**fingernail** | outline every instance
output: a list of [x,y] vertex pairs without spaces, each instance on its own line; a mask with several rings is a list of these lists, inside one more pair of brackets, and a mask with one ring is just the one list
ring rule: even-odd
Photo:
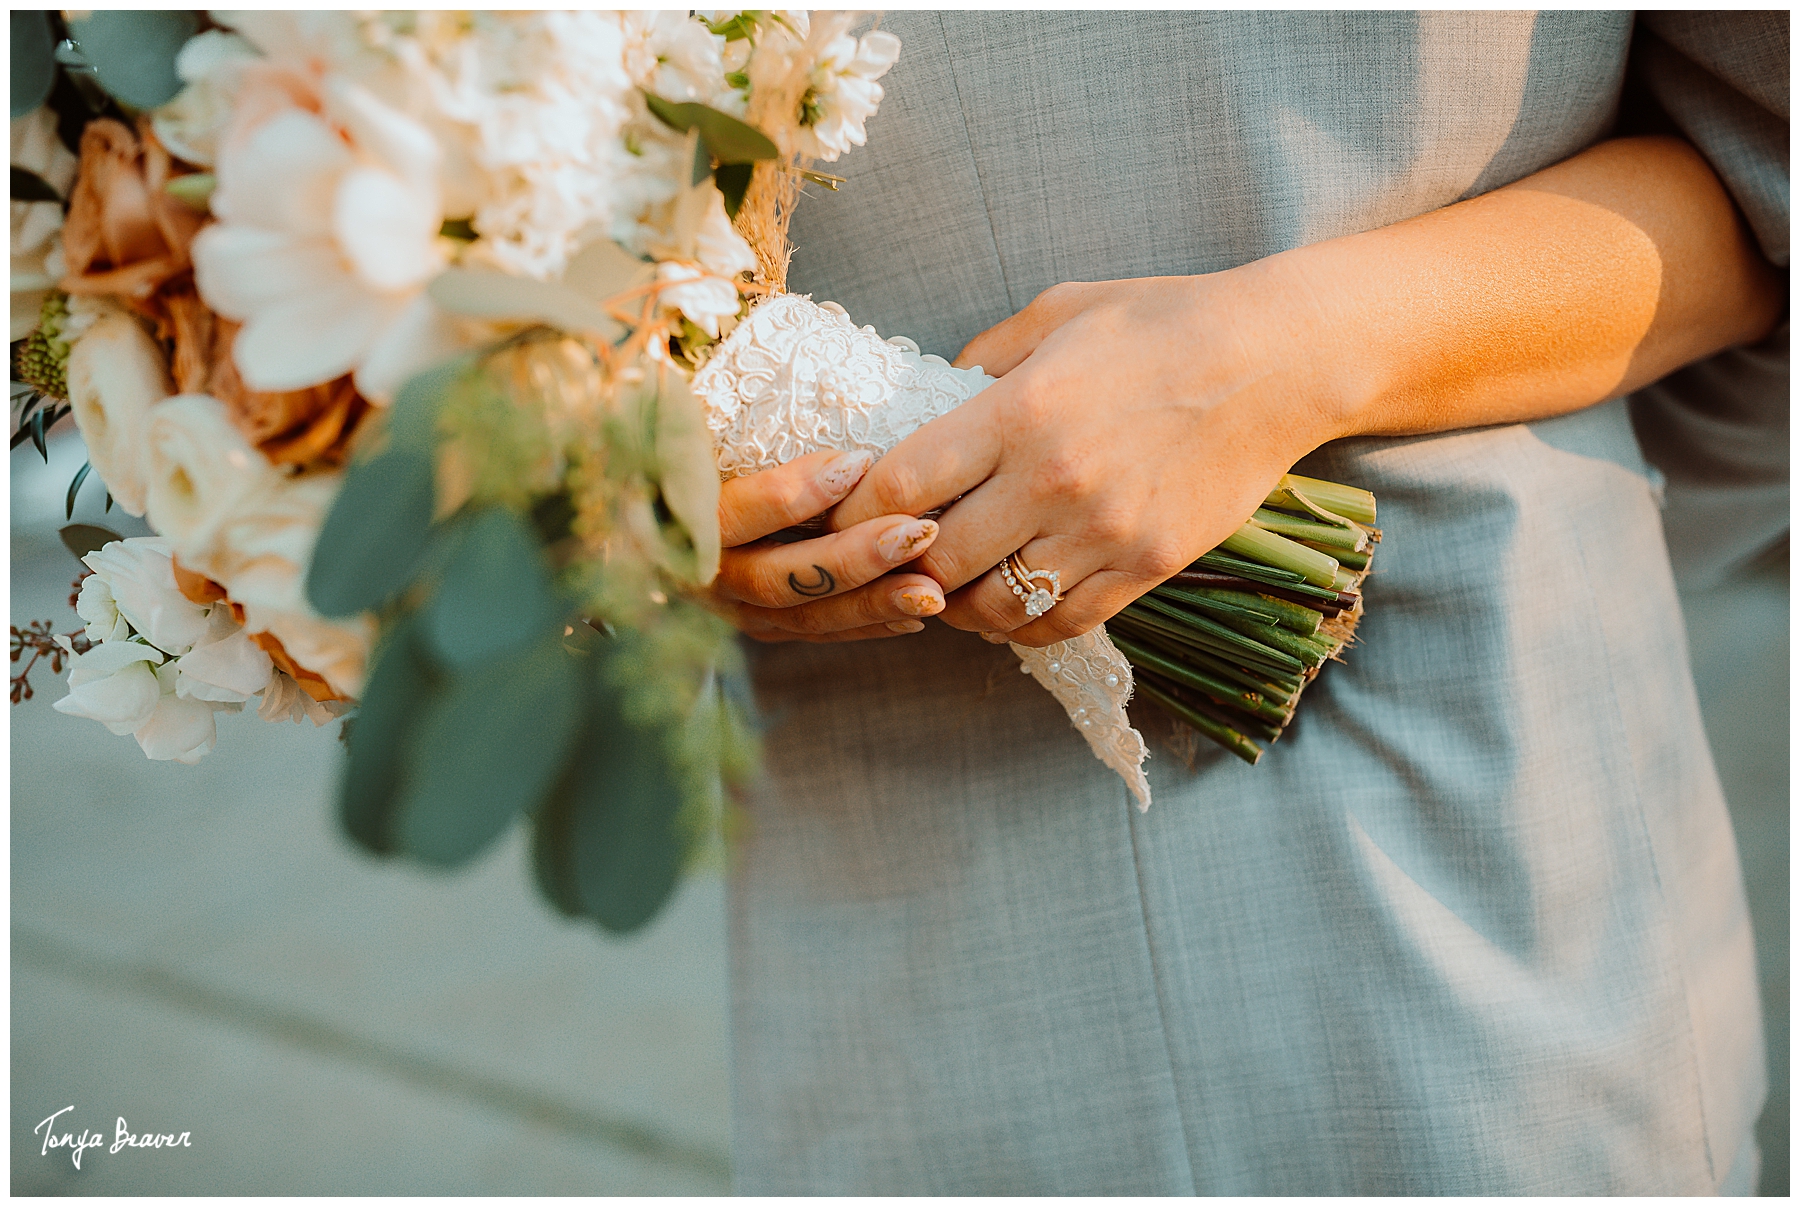
[[865,449],[844,454],[830,461],[819,474],[817,480],[820,487],[829,496],[835,498],[845,493],[860,480],[874,460],[873,454]]
[[915,633],[923,630],[924,626],[923,622],[918,620],[899,620],[887,622],[888,629],[893,632],[903,634]]
[[992,644],[1009,644],[1010,638],[1007,634],[1003,633],[988,631],[982,631],[980,635],[982,639]]
[[928,586],[909,586],[896,593],[896,605],[903,611],[913,616],[927,616],[934,615],[943,610],[945,603],[943,596],[936,588]]
[[877,552],[890,563],[898,564],[908,561],[919,554],[935,537],[939,527],[934,521],[921,519],[912,521],[892,528],[877,539]]

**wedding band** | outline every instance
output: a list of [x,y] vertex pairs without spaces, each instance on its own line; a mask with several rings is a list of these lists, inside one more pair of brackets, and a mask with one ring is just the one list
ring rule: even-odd
[[[1028,616],[1034,619],[1046,613],[1063,598],[1059,572],[1052,570],[1034,570],[1027,568],[1017,552],[1002,561],[998,567],[1007,585],[1022,602]],[[1041,580],[1047,581],[1050,588],[1032,585]]]

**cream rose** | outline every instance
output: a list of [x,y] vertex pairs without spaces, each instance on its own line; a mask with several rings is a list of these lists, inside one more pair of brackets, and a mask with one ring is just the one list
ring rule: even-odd
[[185,567],[205,573],[230,587],[228,580],[212,572],[220,530],[238,516],[244,500],[270,485],[280,474],[235,428],[223,404],[207,395],[179,395],[157,405],[150,416],[146,436],[146,505],[148,519],[170,542]]
[[[58,238],[64,222],[61,204],[51,201],[30,202],[12,201],[11,206],[10,248],[11,252],[11,340],[23,339],[36,327],[45,297],[62,273]],[[75,175],[77,160],[59,140],[55,112],[43,106],[11,122],[11,165],[29,170],[67,196]]]
[[64,714],[96,720],[118,735],[132,733],[150,719],[162,694],[154,668],[164,660],[161,652],[137,642],[117,641],[94,646],[88,653],[73,656],[69,678],[70,692],[52,706]]
[[117,503],[129,514],[141,517],[145,512],[145,478],[144,455],[147,418],[152,407],[174,391],[162,350],[133,316],[116,309],[97,317],[73,346],[66,371],[73,415],[86,443],[90,461]]

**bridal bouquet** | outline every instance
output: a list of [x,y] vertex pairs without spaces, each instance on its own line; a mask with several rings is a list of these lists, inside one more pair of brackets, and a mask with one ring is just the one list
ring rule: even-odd
[[[86,631],[14,630],[14,651],[70,670],[61,710],[135,737],[149,758],[196,762],[216,744],[215,714],[253,707],[264,720],[344,720],[349,755],[338,802],[345,830],[366,849],[447,866],[468,861],[526,816],[537,883],[558,908],[623,932],[654,916],[715,818],[721,787],[743,783],[756,757],[733,631],[693,599],[717,571],[719,481],[824,448],[882,451],[993,381],[853,324],[840,308],[784,293],[787,223],[804,183],[842,183],[812,166],[861,145],[900,43],[880,29],[857,36],[849,13],[212,13],[96,11],[79,19],[13,14],[14,447],[72,412],[91,458],[69,489],[69,510],[90,473],[156,536],[126,539],[92,524],[63,529],[87,570],[75,601]],[[1012,648],[1146,807],[1145,744],[1124,710],[1135,685],[1182,724],[1253,761],[1291,718],[1302,687],[1351,638],[1375,530],[1367,492],[1291,476],[1227,544],[1090,634],[1043,649]]]
[[711,580],[719,559],[718,474],[704,413],[688,385],[697,364],[785,274],[784,224],[804,182],[839,183],[811,167],[861,144],[899,40],[879,30],[854,37],[852,14],[782,12],[210,13],[13,14],[13,257],[16,447],[71,411],[111,504],[146,519],[157,536],[122,540],[94,525],[64,531],[88,569],[77,600],[85,634],[15,633],[14,645],[69,665],[70,693],[55,707],[135,737],[149,757],[194,762],[213,748],[221,710],[322,723],[354,706],[340,807],[347,831],[367,848],[449,866],[469,859],[527,814],[539,884],[558,907],[624,931],[655,914],[710,820],[720,781],[741,781],[753,757],[731,631],[686,594]]

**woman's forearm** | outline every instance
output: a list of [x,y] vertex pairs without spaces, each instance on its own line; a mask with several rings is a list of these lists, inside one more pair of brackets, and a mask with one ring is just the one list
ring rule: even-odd
[[1764,336],[1781,312],[1781,276],[1763,260],[1710,167],[1688,144],[1667,137],[1612,140],[1490,194],[1391,226],[1314,245],[1259,262],[1269,286],[1288,297],[1303,296],[1323,343],[1325,399],[1311,399],[1312,416],[1332,436],[1417,433],[1559,415],[1637,388],[1695,359]]

